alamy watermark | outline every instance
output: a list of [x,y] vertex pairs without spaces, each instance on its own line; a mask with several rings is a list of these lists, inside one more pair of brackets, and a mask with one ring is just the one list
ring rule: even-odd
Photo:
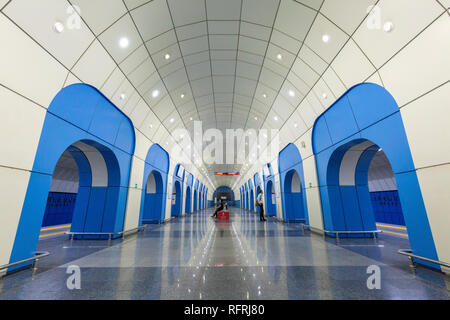
[[379,266],[375,265],[372,265],[367,268],[367,274],[371,274],[368,278],[366,283],[369,290],[381,290],[381,270]]
[[207,164],[244,164],[247,158],[251,164],[259,163],[263,165],[270,161],[279,151],[280,144],[279,139],[279,130],[275,129],[268,130],[266,129],[227,129],[223,131],[215,128],[211,128],[204,131],[202,121],[195,121],[194,124],[193,138],[187,129],[181,128],[174,130],[172,135],[178,143],[170,150],[170,154],[183,161],[187,161],[186,157],[190,158],[193,162],[199,164],[203,162]]
[[66,285],[69,290],[80,290],[81,288],[81,270],[79,266],[75,265],[69,265],[66,271],[66,274],[70,274],[66,281]]

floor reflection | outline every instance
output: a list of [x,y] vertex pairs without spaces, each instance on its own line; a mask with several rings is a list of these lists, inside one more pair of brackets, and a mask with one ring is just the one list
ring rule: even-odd
[[[449,299],[449,277],[420,267],[415,275],[410,271],[407,261],[396,253],[397,249],[407,246],[407,240],[382,235],[378,240],[368,239],[343,239],[338,242],[306,232],[297,224],[281,224],[270,218],[267,222],[260,222],[258,215],[242,209],[233,208],[230,221],[219,222],[210,217],[211,211],[207,210],[184,217],[163,225],[149,225],[142,233],[109,243],[105,241],[70,241],[64,236],[40,241],[39,250],[52,251],[52,258],[39,264],[38,272],[33,275],[29,269],[0,279],[0,299],[237,299]],[[366,285],[368,276],[366,268],[371,265],[377,265],[381,267],[382,290],[369,290]],[[81,268],[81,290],[68,290],[66,284],[67,278],[66,267],[74,264]]]

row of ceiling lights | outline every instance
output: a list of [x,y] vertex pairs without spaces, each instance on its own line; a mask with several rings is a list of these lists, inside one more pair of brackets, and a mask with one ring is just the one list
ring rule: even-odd
[[[53,27],[54,31],[61,34],[64,30],[64,25],[62,22],[56,21]],[[124,49],[129,47],[130,42],[127,37],[123,37],[119,39],[119,46]],[[383,30],[388,33],[392,32],[394,28],[394,24],[389,21],[383,25]],[[327,44],[331,39],[329,34],[322,35],[322,41]],[[293,89],[288,90],[288,95],[293,98],[297,95]],[[159,97],[160,91],[156,89],[152,93],[152,97],[155,98]],[[169,60],[171,57],[170,53],[166,53],[164,56],[164,60]],[[279,52],[276,57],[280,62],[283,58],[283,55]],[[123,100],[127,97],[123,92],[120,96],[120,99]],[[265,100],[268,96],[265,92],[261,95]],[[322,97],[325,101],[327,98],[327,94],[323,93]],[[182,100],[185,98],[185,94],[183,92],[180,96]],[[169,123],[174,123],[176,119],[171,118]],[[277,121],[279,120],[278,116],[274,116],[274,120]],[[294,126],[296,129],[299,125],[295,122]],[[254,117],[255,121],[257,121],[259,117]],[[190,120],[192,121],[193,119],[191,116]],[[150,129],[153,126],[150,124]]]

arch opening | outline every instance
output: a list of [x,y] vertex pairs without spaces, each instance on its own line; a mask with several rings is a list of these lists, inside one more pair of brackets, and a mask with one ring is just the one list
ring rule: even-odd
[[[91,234],[76,235],[76,239],[102,239],[108,236],[102,233],[117,233],[123,230],[132,156],[134,152],[135,142],[134,130],[130,120],[94,87],[83,84],[73,84],[61,90],[55,97],[47,110],[26,193],[10,259],[11,263],[32,257],[36,250],[52,184],[55,189],[60,172],[57,166],[60,159],[70,153],[75,161],[79,176],[77,195],[73,208],[71,232]],[[105,117],[109,119],[108,126],[103,125]],[[26,266],[26,264],[11,268],[9,271]],[[115,234],[113,238],[120,236]]]
[[[415,254],[438,261],[437,254],[421,191],[399,107],[393,97],[382,87],[375,84],[365,83],[356,86],[347,91],[341,98],[316,120],[313,130],[313,149],[315,156],[322,207],[324,229],[332,231],[367,231],[376,230],[374,213],[369,193],[368,178],[371,161],[381,148],[391,167],[394,177],[411,248]],[[419,262],[438,269],[438,266],[424,262]]]
[[140,223],[143,224],[154,224],[161,223],[165,218],[165,210],[167,194],[167,184],[169,168],[169,155],[162,147],[157,144],[153,144],[150,148],[147,154],[144,168],[143,187],[141,200]]
[[178,217],[182,214],[181,209],[182,211],[182,205],[181,207],[182,201],[182,189],[181,184],[179,181],[175,181],[172,192],[172,197],[171,216],[174,217]]
[[304,209],[301,182],[298,172],[294,168],[286,174],[284,182],[284,194],[283,201],[284,199],[285,220],[289,222],[305,222],[305,213]]
[[144,207],[141,222],[145,224],[150,223],[157,223],[161,218],[161,212],[163,209],[164,187],[163,178],[160,172],[154,169],[148,176],[145,186],[144,203]]
[[266,193],[265,197],[266,201],[266,215],[269,216],[276,216],[276,199],[275,188],[274,184],[272,180],[269,180],[266,185]]
[[185,213],[191,213],[191,196],[192,198],[191,192],[191,188],[189,185],[186,189],[185,209]]
[[297,223],[304,223],[309,224],[309,218],[308,216],[305,183],[303,173],[303,162],[299,150],[295,145],[291,143],[284,148],[280,153],[278,162],[280,175],[280,181],[281,197],[283,213],[283,219],[288,222]]

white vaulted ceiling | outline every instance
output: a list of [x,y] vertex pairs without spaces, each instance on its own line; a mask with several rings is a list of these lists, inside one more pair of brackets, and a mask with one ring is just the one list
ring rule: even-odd
[[[192,132],[195,119],[203,121],[203,129],[253,128],[279,129],[287,125],[281,140],[294,140],[309,129],[316,118],[358,79],[360,83],[372,76],[378,80],[378,69],[433,19],[442,14],[448,1],[422,0],[418,3],[407,0],[154,0],[43,0],[35,1],[23,0],[4,1],[0,1],[0,8],[4,14],[34,39],[69,70],[72,76],[95,86],[104,92],[112,91],[106,79],[120,79],[121,86],[114,91],[115,95],[126,93],[120,107],[132,120],[136,128],[144,132],[158,132],[158,128],[148,128],[153,123],[160,122],[170,134],[178,128],[185,128]],[[396,25],[407,24],[388,37],[381,31],[377,42],[373,42],[373,36],[367,36],[368,30],[361,27],[368,13],[368,7],[379,3],[387,16],[397,18]],[[67,16],[67,6],[71,4],[80,7],[83,24],[81,30],[64,32],[63,37],[51,29],[55,21],[63,21]],[[216,171],[241,171],[241,165],[200,165],[210,174]],[[216,186],[225,185],[232,186],[234,178],[211,176]],[[120,48],[119,41],[123,38],[129,39],[127,48]],[[105,49],[108,53],[99,65],[98,58]],[[322,41],[324,34],[329,36],[329,42]],[[125,75],[125,79],[120,78],[119,71]],[[416,18],[412,19],[406,14],[413,14]],[[112,66],[119,67],[111,73]]]

